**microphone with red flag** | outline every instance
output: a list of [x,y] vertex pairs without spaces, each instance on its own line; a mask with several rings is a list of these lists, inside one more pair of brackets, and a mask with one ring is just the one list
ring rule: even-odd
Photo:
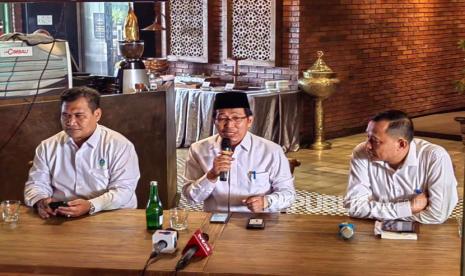
[[197,229],[191,238],[188,242],[183,250],[183,255],[176,265],[175,271],[181,270],[186,267],[194,256],[202,258],[208,256],[212,254],[212,247],[208,243],[208,238],[209,240],[208,234],[204,233],[199,229]]

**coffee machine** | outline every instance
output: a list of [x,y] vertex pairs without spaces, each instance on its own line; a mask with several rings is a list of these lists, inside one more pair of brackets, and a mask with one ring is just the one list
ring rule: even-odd
[[125,94],[129,94],[146,90],[148,90],[149,86],[149,82],[145,66],[141,58],[144,50],[144,41],[140,40],[136,41],[119,41],[119,48],[121,53],[124,58],[119,64],[117,76],[117,80],[119,88],[119,92]]

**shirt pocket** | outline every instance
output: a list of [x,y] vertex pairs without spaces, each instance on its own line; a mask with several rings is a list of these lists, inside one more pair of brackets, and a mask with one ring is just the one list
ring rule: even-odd
[[264,171],[265,172],[256,172],[255,175],[252,174],[249,179],[250,179],[250,186],[249,190],[251,195],[257,195],[261,194],[262,195],[266,194],[270,191],[271,187],[270,182],[270,176],[268,172]]
[[106,188],[108,185],[110,177],[109,170],[107,169],[90,169],[89,174],[90,172],[89,179],[90,183],[92,183],[92,187],[93,186],[97,188]]

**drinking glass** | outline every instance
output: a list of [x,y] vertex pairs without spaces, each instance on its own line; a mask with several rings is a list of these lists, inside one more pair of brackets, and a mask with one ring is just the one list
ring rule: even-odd
[[19,210],[21,202],[17,200],[6,200],[1,202],[2,212],[2,217],[5,223],[14,223],[18,221],[19,217]]
[[175,207],[175,208],[170,209],[169,213],[170,217],[170,227],[178,231],[187,229],[188,225],[188,211],[184,209],[179,207]]

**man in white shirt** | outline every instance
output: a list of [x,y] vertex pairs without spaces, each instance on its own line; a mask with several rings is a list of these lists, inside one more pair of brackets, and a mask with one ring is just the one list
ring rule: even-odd
[[[204,211],[221,212],[229,211],[240,212],[274,212],[289,207],[295,199],[294,185],[287,158],[279,145],[248,132],[249,128],[252,126],[253,118],[246,94],[237,92],[218,93],[215,98],[213,116],[218,134],[192,144],[189,150],[185,168],[185,184],[182,192],[189,202],[199,203],[204,202]],[[230,138],[232,151],[221,151],[221,141],[225,138]],[[229,179],[222,182],[219,178],[221,172],[229,172]]]
[[367,141],[360,144],[354,149],[350,165],[350,173],[347,193],[344,202],[350,216],[362,218],[372,218],[380,220],[393,220],[398,219],[433,224],[442,223],[449,217],[458,200],[456,187],[457,185],[450,157],[444,148],[421,139],[413,138],[413,123],[404,112],[396,110],[390,110],[377,115],[370,120],[367,129]]
[[[25,185],[25,203],[29,206],[35,206],[40,217],[45,219],[58,214],[70,217],[77,217],[87,214],[92,214],[100,211],[121,208],[137,208],[137,201],[135,190],[140,176],[137,156],[133,144],[121,134],[98,124],[102,113],[100,106],[100,95],[96,90],[85,87],[76,87],[64,91],[61,97],[61,122],[63,131],[41,142],[37,149],[28,180]],[[52,209],[49,204],[58,201],[64,201],[69,205]]]

